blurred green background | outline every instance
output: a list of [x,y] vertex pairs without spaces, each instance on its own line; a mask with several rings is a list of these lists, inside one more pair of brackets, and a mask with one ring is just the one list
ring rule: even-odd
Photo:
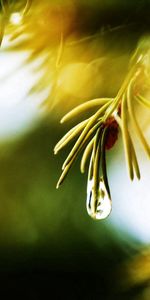
[[[12,284],[14,289],[15,278],[20,281],[23,275],[27,281],[31,278],[39,280],[47,279],[54,273],[58,274],[61,272],[75,272],[84,273],[99,272],[95,279],[96,286],[93,292],[89,286],[89,291],[86,290],[86,280],[83,278],[75,283],[75,291],[73,295],[73,299],[78,299],[79,292],[76,286],[78,282],[81,295],[98,295],[102,294],[104,298],[109,297],[123,292],[118,290],[117,283],[117,273],[120,272],[121,264],[128,256],[129,246],[128,252],[120,245],[112,231],[107,225],[107,221],[97,222],[93,221],[87,214],[85,206],[86,190],[86,177],[79,173],[79,164],[77,163],[63,187],[58,190],[54,189],[60,173],[60,165],[63,160],[63,155],[56,158],[53,154],[53,147],[61,134],[60,127],[57,122],[50,122],[50,117],[40,123],[39,126],[27,135],[21,138],[18,143],[8,144],[1,147],[0,163],[1,167],[0,172],[1,191],[0,212],[0,272],[3,281],[6,277],[8,281],[8,286]],[[112,282],[112,276],[116,279]],[[130,255],[133,251],[132,247]]]

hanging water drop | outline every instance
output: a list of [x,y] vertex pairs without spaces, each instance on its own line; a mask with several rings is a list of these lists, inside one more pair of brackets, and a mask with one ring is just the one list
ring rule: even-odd
[[94,195],[93,188],[93,179],[92,179],[88,181],[87,190],[87,198],[86,205],[88,214],[94,219],[97,220],[105,219],[110,214],[112,207],[112,202],[107,191],[102,177],[101,177],[99,182],[99,186],[97,194],[97,196]]

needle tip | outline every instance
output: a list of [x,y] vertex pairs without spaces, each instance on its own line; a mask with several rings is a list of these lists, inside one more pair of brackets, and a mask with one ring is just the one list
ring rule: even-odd
[[85,170],[81,168],[80,170],[83,175],[85,171]]
[[58,182],[56,186],[56,189],[58,189],[60,185],[59,182]]

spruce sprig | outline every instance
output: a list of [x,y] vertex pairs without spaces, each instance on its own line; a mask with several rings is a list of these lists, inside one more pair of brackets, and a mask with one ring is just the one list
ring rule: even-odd
[[112,148],[118,137],[118,126],[121,130],[127,167],[130,179],[133,180],[135,174],[139,180],[140,178],[140,171],[130,126],[134,128],[136,134],[144,150],[150,158],[150,146],[147,141],[137,120],[135,110],[137,103],[143,105],[147,108],[150,108],[150,101],[139,93],[135,92],[134,88],[138,77],[141,73],[143,66],[143,56],[138,57],[135,62],[135,55],[133,55],[135,63],[134,64],[128,73],[124,81],[115,98],[101,98],[88,101],[76,107],[68,113],[61,119],[61,123],[71,120],[78,115],[90,110],[90,109],[97,108],[96,112],[90,117],[84,120],[72,128],[57,144],[54,149],[54,153],[56,154],[76,137],[76,141],[73,147],[65,161],[62,168],[63,171],[57,184],[57,188],[61,185],[77,157],[80,151],[84,150],[81,161],[80,169],[82,173],[85,171],[85,166],[88,158],[91,154],[88,176],[88,181],[93,181],[92,191],[94,199],[94,206],[98,198],[100,177],[102,178],[109,198],[111,199],[106,166],[106,150]]

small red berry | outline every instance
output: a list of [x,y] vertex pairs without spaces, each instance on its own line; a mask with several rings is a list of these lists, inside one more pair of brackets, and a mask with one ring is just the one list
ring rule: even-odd
[[108,150],[112,148],[118,138],[118,133],[119,131],[118,124],[114,118],[112,117],[110,118],[106,121],[105,126],[109,127],[108,128],[106,140],[105,144],[105,148]]

